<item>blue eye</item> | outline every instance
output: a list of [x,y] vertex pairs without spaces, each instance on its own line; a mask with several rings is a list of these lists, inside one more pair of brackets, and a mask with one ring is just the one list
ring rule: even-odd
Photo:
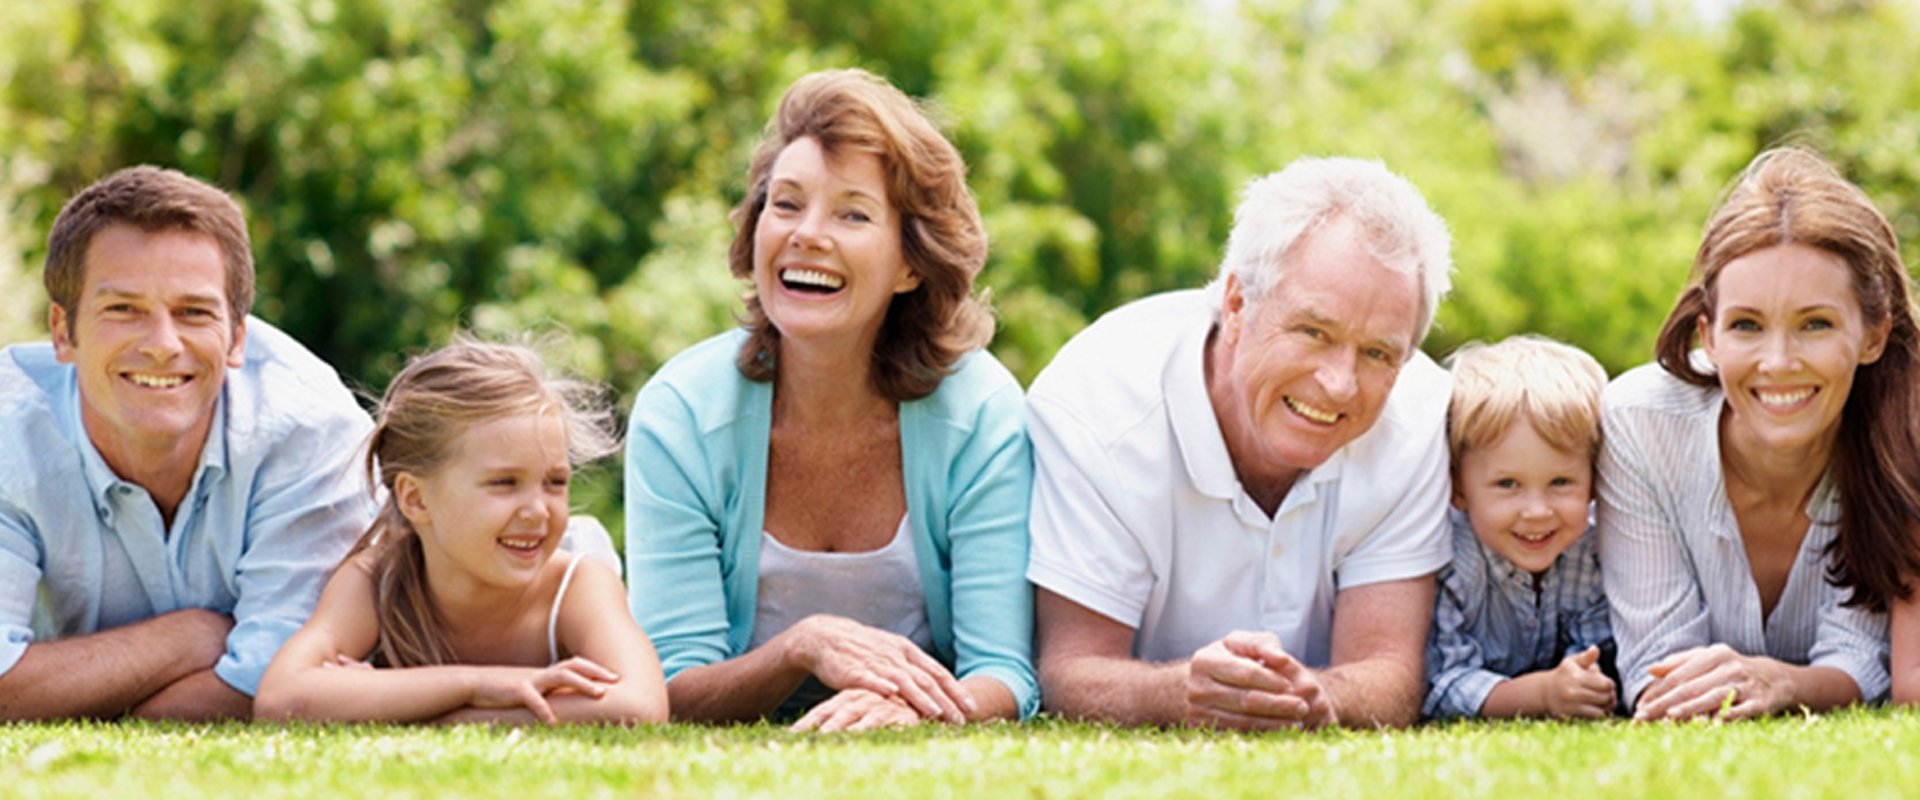
[[1818,318],[1809,320],[1805,323],[1804,328],[1808,330],[1828,330],[1834,327],[1832,321],[1825,319]]
[[1731,330],[1745,332],[1756,332],[1760,330],[1760,326],[1757,322],[1750,319],[1737,319],[1728,323],[1727,328]]

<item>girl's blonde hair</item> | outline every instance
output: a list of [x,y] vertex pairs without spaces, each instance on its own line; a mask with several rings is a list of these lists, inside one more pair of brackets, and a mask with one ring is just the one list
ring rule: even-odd
[[444,627],[426,589],[424,554],[419,536],[397,505],[393,485],[398,474],[428,475],[447,464],[459,436],[477,423],[514,415],[558,413],[564,422],[570,463],[582,464],[615,452],[620,445],[614,416],[599,386],[552,375],[538,354],[526,346],[484,342],[462,335],[446,348],[413,358],[389,385],[378,407],[376,426],[368,440],[365,465],[371,482],[384,489],[386,496],[379,513],[346,558],[350,561],[366,551],[371,555],[379,635],[371,662],[393,667],[447,664],[458,660],[445,640]]
[[1608,379],[1604,369],[1592,356],[1576,347],[1535,335],[1518,335],[1489,346],[1475,341],[1462,346],[1448,358],[1453,384],[1448,420],[1448,436],[1454,469],[1468,450],[1487,447],[1500,440],[1514,422],[1525,419],[1550,446],[1567,453],[1585,451],[1590,459],[1597,455],[1601,437],[1601,394]]

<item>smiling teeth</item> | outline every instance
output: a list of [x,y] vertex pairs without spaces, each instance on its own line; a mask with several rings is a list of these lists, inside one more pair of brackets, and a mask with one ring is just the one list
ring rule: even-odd
[[499,539],[500,543],[504,546],[510,549],[528,551],[538,549],[541,539]]
[[1531,535],[1516,533],[1512,534],[1517,538],[1525,542],[1535,544],[1543,542],[1552,537],[1553,533],[1550,531],[1545,533]]
[[1786,406],[1796,404],[1809,398],[1813,395],[1815,390],[1810,388],[1789,392],[1771,392],[1761,391],[1755,393],[1762,404],[1773,406]]
[[159,388],[163,389],[177,387],[185,382],[185,378],[180,376],[164,376],[129,373],[129,379],[139,385],[151,388]]
[[1289,409],[1314,422],[1324,425],[1331,425],[1338,421],[1339,417],[1337,413],[1320,410],[1307,405],[1288,396],[1284,401]]
[[837,276],[821,271],[809,269],[794,268],[781,271],[781,279],[787,283],[815,286],[832,290],[838,290],[844,286],[844,280]]

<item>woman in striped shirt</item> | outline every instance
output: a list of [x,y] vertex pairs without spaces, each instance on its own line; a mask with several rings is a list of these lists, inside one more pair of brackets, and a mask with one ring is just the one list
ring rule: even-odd
[[1818,710],[1881,697],[1889,687],[1886,607],[1902,602],[1903,576],[1920,574],[1920,426],[1920,352],[1909,285],[1892,228],[1864,194],[1817,155],[1797,148],[1763,152],[1744,172],[1710,220],[1688,284],[1660,333],[1657,362],[1622,374],[1606,391],[1598,511],[1601,558],[1613,614],[1625,698],[1641,720],[1757,716],[1794,708]]

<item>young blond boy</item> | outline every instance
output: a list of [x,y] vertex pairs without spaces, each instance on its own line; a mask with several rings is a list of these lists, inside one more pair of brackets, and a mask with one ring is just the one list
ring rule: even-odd
[[1600,395],[1607,378],[1599,363],[1580,349],[1537,336],[1516,336],[1494,345],[1466,344],[1450,358],[1453,386],[1448,425],[1453,484],[1451,521],[1454,558],[1439,574],[1434,621],[1426,653],[1429,692],[1422,712],[1431,719],[1470,716],[1592,718],[1611,716],[1617,705],[1616,683],[1606,673],[1613,643],[1594,537],[1588,536],[1594,460],[1600,441]]

